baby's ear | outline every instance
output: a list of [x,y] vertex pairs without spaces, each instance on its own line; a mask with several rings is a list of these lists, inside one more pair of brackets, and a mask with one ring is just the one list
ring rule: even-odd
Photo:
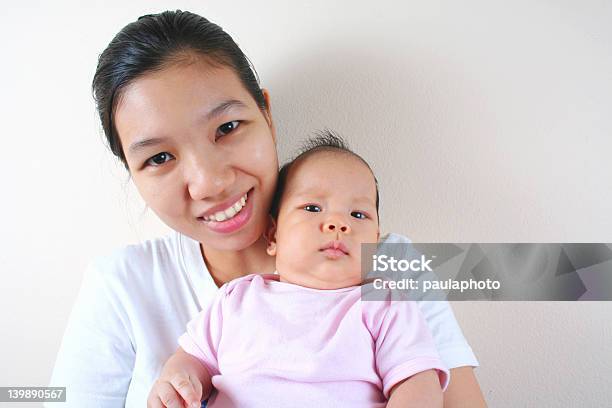
[[268,255],[272,256],[276,256],[276,223],[272,216],[268,216],[268,223],[266,229],[264,233],[264,237],[267,243],[267,250]]

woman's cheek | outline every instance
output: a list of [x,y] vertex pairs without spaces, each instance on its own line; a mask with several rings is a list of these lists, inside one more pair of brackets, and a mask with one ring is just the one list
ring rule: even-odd
[[177,224],[174,218],[179,217],[184,213],[184,201],[180,198],[185,196],[178,185],[173,180],[168,178],[150,177],[144,177],[134,180],[134,181],[143,199],[149,208],[150,208],[161,218],[169,224]]
[[276,149],[271,136],[268,132],[263,134],[253,135],[250,141],[242,146],[240,164],[238,165],[245,172],[254,177],[257,181],[263,201],[262,204],[266,207],[264,211],[267,211],[276,185],[276,181],[278,173],[278,161]]
[[267,134],[256,138],[249,144],[243,152],[244,160],[250,163],[249,167],[259,170],[256,172],[264,175],[268,177],[270,169],[274,169],[275,173],[278,168],[278,159],[274,143],[272,141],[271,135]]

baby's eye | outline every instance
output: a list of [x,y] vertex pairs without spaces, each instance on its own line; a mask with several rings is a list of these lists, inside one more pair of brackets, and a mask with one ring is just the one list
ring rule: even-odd
[[239,127],[241,122],[239,121],[231,121],[221,125],[217,130],[217,132],[216,139],[217,139],[230,133],[235,130]]
[[159,166],[175,158],[170,153],[164,152],[155,155],[148,159],[145,163],[145,165],[155,166],[153,167]]
[[366,219],[368,218],[367,215],[362,212],[358,211],[353,211],[352,213],[351,211],[351,216],[352,216],[358,219]]
[[311,204],[304,206],[303,209],[310,212],[321,212],[321,208],[319,206],[312,204]]

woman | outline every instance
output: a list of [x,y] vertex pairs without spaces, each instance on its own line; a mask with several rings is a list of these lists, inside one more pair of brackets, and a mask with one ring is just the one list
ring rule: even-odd
[[[67,386],[67,406],[142,407],[163,363],[176,348],[176,341],[188,322],[224,282],[246,274],[273,272],[274,262],[266,253],[262,236],[277,175],[276,137],[268,93],[261,89],[246,57],[230,37],[221,28],[194,14],[178,11],[145,16],[125,27],[112,41],[100,57],[93,83],[94,94],[104,130],[112,151],[125,165],[145,202],[175,233],[168,237],[128,247],[93,263],[87,273],[65,333],[52,378],[52,385]],[[432,332],[442,358],[451,370],[451,383],[445,396],[445,406],[485,406],[472,370],[477,363],[459,328],[447,302],[422,302],[420,307]],[[403,240],[398,235],[391,235],[388,240]]]

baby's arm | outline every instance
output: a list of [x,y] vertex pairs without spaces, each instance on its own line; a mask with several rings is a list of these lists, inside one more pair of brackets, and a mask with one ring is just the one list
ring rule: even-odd
[[397,384],[391,390],[387,408],[397,408],[438,407],[443,407],[443,395],[438,374],[436,370],[431,369],[416,374]]
[[160,377],[155,383],[149,395],[147,402],[147,408],[160,408],[164,407],[173,408],[200,408],[202,400],[208,398],[212,388],[211,377],[205,366],[195,357],[189,354],[180,348],[168,359],[163,368]]

